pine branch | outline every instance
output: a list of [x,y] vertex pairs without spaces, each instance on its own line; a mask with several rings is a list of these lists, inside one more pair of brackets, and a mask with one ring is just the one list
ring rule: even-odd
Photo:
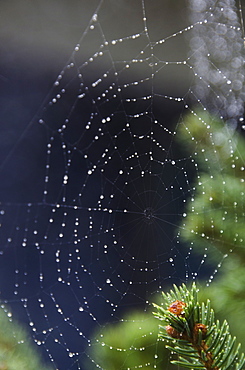
[[159,337],[167,341],[166,347],[179,356],[177,360],[170,361],[173,363],[189,369],[224,370],[238,370],[242,369],[245,363],[245,359],[244,354],[240,352],[240,344],[236,345],[236,338],[231,336],[228,323],[225,320],[222,325],[214,317],[214,313],[210,306],[210,300],[206,304],[198,302],[198,291],[194,283],[189,291],[185,284],[179,287],[174,285],[174,289],[167,293],[162,293],[165,302],[161,306],[154,304],[154,307],[158,310],[153,314],[166,325],[160,325]]

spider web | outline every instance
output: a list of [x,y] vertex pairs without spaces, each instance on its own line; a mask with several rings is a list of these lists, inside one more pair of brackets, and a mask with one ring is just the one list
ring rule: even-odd
[[[186,216],[186,204],[195,198],[195,180],[201,173],[194,153],[186,156],[176,136],[186,114],[201,118],[200,112],[210,111],[225,119],[232,129],[242,125],[243,103],[242,37],[234,1],[209,1],[171,2],[133,1],[101,1],[92,3],[91,17],[84,17],[82,36],[64,67],[60,71],[38,113],[23,131],[14,147],[3,155],[1,194],[1,298],[17,316],[29,324],[34,342],[41,347],[43,355],[57,369],[83,369],[83,359],[89,357],[90,363],[100,368],[100,363],[94,360],[88,350],[92,333],[97,328],[103,329],[108,321],[118,322],[129,309],[138,307],[143,310],[148,306],[151,296],[174,283],[187,282],[201,277],[210,282],[219,267],[209,264],[209,252],[206,247],[202,255],[193,254],[194,242],[189,245],[182,241],[180,226]],[[200,140],[195,149],[199,154],[203,148]],[[227,256],[219,252],[219,263]],[[218,164],[218,172],[222,172],[222,163]],[[154,358],[149,367],[157,366]]]

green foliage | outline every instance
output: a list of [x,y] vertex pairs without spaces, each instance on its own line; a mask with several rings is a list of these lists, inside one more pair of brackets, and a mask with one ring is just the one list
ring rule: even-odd
[[[129,315],[121,322],[109,324],[102,330],[103,336],[97,333],[96,337],[93,341],[90,354],[95,363],[101,365],[105,370],[123,369],[132,368],[130,364],[142,365],[140,357],[142,353],[138,348],[144,348],[144,359],[145,363],[153,364],[152,358],[157,369],[172,369],[179,370],[183,368],[178,365],[169,365],[170,359],[170,354],[166,353],[165,345],[163,341],[159,342],[157,338],[158,330],[157,320],[154,319],[151,312],[142,313],[141,311],[135,311]],[[208,287],[204,286],[199,286],[198,298],[199,302],[211,301],[217,319],[221,322],[228,318],[231,332],[236,334],[238,341],[242,343],[242,347],[245,348],[245,323],[244,319],[245,305],[245,283],[244,264],[240,259],[230,256],[222,267],[223,274],[217,277],[213,283]],[[163,297],[155,296],[155,301],[159,302],[159,307]],[[93,368],[89,359],[88,365],[83,368],[90,370]],[[133,343],[138,343],[135,351]],[[159,358],[154,359],[154,351]],[[137,356],[137,361],[133,358]]]
[[[135,311],[130,313],[120,322],[112,324],[108,324],[106,328],[103,328],[102,333],[98,332],[93,339],[91,349],[91,357],[94,362],[94,370],[97,364],[102,368],[107,370],[130,369],[142,369],[148,370],[154,367],[163,369],[165,365],[169,363],[169,354],[162,341],[158,339],[158,326],[157,322],[151,313],[144,313],[139,311]],[[91,370],[91,362],[84,364],[84,368]],[[176,368],[168,365],[168,370]]]
[[236,345],[236,338],[231,336],[228,323],[224,321],[222,326],[218,320],[215,320],[214,313],[210,306],[210,300],[206,304],[198,302],[197,289],[194,283],[189,291],[184,284],[179,287],[175,286],[169,293],[163,293],[164,305],[154,305],[157,310],[155,316],[167,326],[160,325],[160,337],[167,341],[167,347],[173,352],[178,355],[177,360],[172,360],[172,363],[183,367],[192,369],[223,370],[242,369],[245,362],[244,353],[240,354],[240,344]]
[[190,156],[195,159],[199,169],[195,189],[195,195],[192,201],[188,203],[186,212],[187,216],[181,226],[181,231],[182,239],[186,241],[196,241],[198,246],[196,250],[202,254],[201,247],[208,247],[211,243],[223,253],[229,253],[231,249],[235,249],[237,254],[245,259],[245,250],[244,246],[245,236],[244,220],[245,212],[244,206],[245,157],[245,140],[240,134],[218,119],[214,118],[206,112],[199,112],[196,114],[191,114],[187,115],[179,126],[178,139]]
[[245,285],[244,262],[241,258],[237,258],[232,254],[225,262],[221,270],[221,275],[218,275],[209,287],[204,287],[200,288],[199,296],[200,300],[204,301],[210,298],[217,317],[222,321],[229,317],[230,328],[232,332],[236,334],[238,341],[242,343],[243,348],[245,348],[245,323],[244,319],[245,305]]
[[17,323],[13,322],[10,314],[7,315],[4,308],[0,308],[0,370],[45,370],[49,370],[41,362],[41,360],[29,339],[27,333]]

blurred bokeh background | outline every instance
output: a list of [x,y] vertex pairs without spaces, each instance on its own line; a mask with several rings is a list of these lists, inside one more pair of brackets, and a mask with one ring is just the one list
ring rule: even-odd
[[[161,368],[171,369],[161,343],[157,341],[157,324],[151,316],[151,308],[145,309],[145,297],[150,294],[152,300],[160,300],[159,295],[154,295],[159,284],[154,280],[156,274],[167,289],[174,281],[181,280],[189,267],[186,257],[188,249],[178,255],[173,265],[161,263],[172,255],[172,243],[182,210],[176,210],[178,204],[171,195],[168,211],[176,217],[153,239],[160,245],[164,239],[164,258],[158,253],[154,272],[137,273],[141,260],[155,260],[149,239],[140,238],[143,247],[134,266],[126,265],[124,275],[133,270],[135,280],[150,284],[138,284],[130,297],[115,314],[111,314],[110,308],[100,304],[99,298],[90,290],[101,277],[89,254],[83,256],[85,263],[94,273],[92,280],[86,276],[83,294],[94,300],[89,312],[97,315],[96,331],[89,320],[80,320],[72,310],[73,299],[81,297],[75,282],[74,296],[70,287],[56,287],[57,267],[54,257],[56,243],[50,244],[45,264],[32,248],[18,252],[22,234],[15,230],[16,225],[30,236],[27,226],[30,218],[34,220],[37,214],[44,215],[43,224],[39,217],[38,230],[44,229],[49,215],[39,209],[17,214],[12,210],[4,216],[1,238],[0,286],[3,304],[7,303],[17,319],[26,326],[33,322],[38,329],[37,334],[32,332],[36,343],[44,337],[43,356],[48,364],[50,353],[57,359],[57,368],[62,370],[73,369],[94,369],[99,362],[101,367],[108,370],[133,367],[147,368],[153,357]],[[142,31],[143,10],[141,1],[123,0],[92,1],[66,0],[14,0],[0,3],[0,43],[1,47],[0,70],[0,198],[4,205],[25,204],[42,202],[43,182],[47,157],[46,144],[50,132],[37,123],[43,109],[48,106],[49,94],[57,77],[67,64],[76,44],[80,42],[80,63],[97,48],[98,37],[86,40],[89,22],[95,13],[99,13],[99,22],[106,40],[119,39]],[[204,181],[204,187],[195,199],[195,206],[200,209],[182,225],[182,246],[195,242],[200,248],[196,255],[192,252],[193,270],[196,263],[201,288],[201,278],[206,279],[228,253],[229,257],[220,270],[223,274],[208,288],[202,287],[203,300],[210,297],[221,320],[228,315],[231,319],[231,325],[241,342],[243,338],[242,316],[244,303],[243,262],[243,240],[244,200],[241,188],[242,172],[230,170],[230,152],[222,149],[228,140],[236,148],[236,163],[242,168],[244,161],[244,145],[242,138],[225,131],[222,122],[216,122],[216,117],[202,116],[203,111],[197,112],[206,124],[200,126],[200,120],[183,119],[183,103],[156,99],[155,114],[170,131],[182,123],[188,130],[180,131],[177,141],[172,144],[169,158],[193,158],[196,150],[199,155],[194,158],[198,165],[198,174]],[[155,92],[171,97],[187,97],[190,87],[194,82],[194,75],[182,65],[176,65],[175,61],[186,61],[190,56],[189,31],[173,36],[190,25],[189,4],[188,0],[145,0],[148,29],[152,42],[162,39],[167,40],[163,49],[154,48],[154,58],[174,62],[169,68],[167,73],[159,73],[154,80]],[[65,324],[64,317],[60,322],[49,301],[54,291],[60,298],[60,306],[74,322],[74,327],[83,329],[84,340],[82,344]],[[113,61],[131,60],[141,41],[136,41],[113,48]],[[57,183],[63,173],[63,153],[57,149],[54,156],[54,177],[49,184],[50,191],[54,196],[57,192]],[[41,328],[48,326],[46,317],[57,323],[55,330],[70,339],[60,345],[65,349],[61,355],[59,343],[54,345],[52,334],[42,333]],[[40,291],[38,276],[43,271],[48,282],[42,292],[47,298],[47,314],[38,316],[37,301]],[[128,234],[127,225],[121,228],[122,239],[126,242],[131,240],[135,232],[152,227],[150,222],[143,222],[137,230],[137,225]],[[77,352],[87,353],[76,362],[68,358],[69,346],[77,348]],[[60,268],[68,269],[71,249],[64,252]],[[211,262],[203,267],[199,266],[206,247]],[[195,171],[189,170],[188,176],[191,191],[195,188]],[[90,70],[88,74],[88,80],[101,71],[107,68],[102,65]],[[3,369],[21,368],[19,364],[4,368],[8,350],[3,345]],[[214,150],[218,153],[215,162],[205,170],[205,158],[213,158]],[[230,220],[225,226],[219,210],[229,210]],[[218,230],[226,230],[221,238],[210,229],[210,218]],[[13,249],[9,249],[7,242],[10,233],[16,236]],[[16,278],[16,269],[25,270],[29,276]],[[237,2],[237,14],[242,18],[243,2]],[[209,140],[208,125],[219,140]],[[139,80],[143,70],[136,67],[134,79]],[[206,179],[220,171],[222,175],[212,182]],[[97,181],[89,189],[92,196],[97,193]],[[145,220],[152,218],[151,209],[146,207]],[[12,347],[18,348],[19,337],[14,335]],[[110,294],[106,287],[102,295],[105,300]],[[26,308],[24,300],[27,291],[30,299]],[[211,245],[201,237],[202,233],[210,238]],[[67,97],[67,106],[72,107],[72,98]],[[85,350],[91,338],[93,343],[89,351]],[[214,206],[209,204],[210,192],[214,200]],[[167,136],[162,142],[167,148],[169,144]],[[76,187],[71,197],[75,198],[78,192]],[[117,324],[108,324],[108,330],[104,323],[113,321]],[[35,356],[24,351],[24,357]],[[72,229],[67,226],[67,234],[72,234]],[[187,187],[182,196],[188,198]],[[235,242],[235,233],[239,233],[239,240]],[[235,209],[233,203],[242,200]],[[204,190],[209,195],[207,199],[203,195]],[[20,356],[11,352],[10,357]],[[133,245],[131,255],[136,254]],[[31,365],[33,369],[42,365]],[[187,185],[180,182],[178,187]],[[221,220],[223,225],[214,223]],[[206,154],[202,158],[202,148]],[[192,137],[194,145],[189,144]],[[222,184],[225,177],[227,185]],[[117,221],[123,220],[119,215]],[[16,289],[19,295],[15,298]]]

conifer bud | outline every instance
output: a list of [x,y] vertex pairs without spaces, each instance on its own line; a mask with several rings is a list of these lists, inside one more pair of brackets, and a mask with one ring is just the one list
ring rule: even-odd
[[168,308],[169,311],[173,314],[177,316],[184,316],[184,308],[186,305],[187,304],[181,301],[177,300],[173,302]]
[[167,325],[166,328],[165,328],[168,335],[173,338],[178,339],[180,338],[181,333],[180,333],[175,329],[169,325]]
[[207,331],[207,326],[201,323],[196,323],[194,327],[194,334],[197,335],[198,335],[199,329],[202,333],[202,338],[204,339],[206,337]]
[[168,335],[173,338],[175,339],[179,339],[186,340],[188,339],[188,337],[186,333],[187,332],[179,332],[174,328],[169,325],[168,324],[165,328]]

